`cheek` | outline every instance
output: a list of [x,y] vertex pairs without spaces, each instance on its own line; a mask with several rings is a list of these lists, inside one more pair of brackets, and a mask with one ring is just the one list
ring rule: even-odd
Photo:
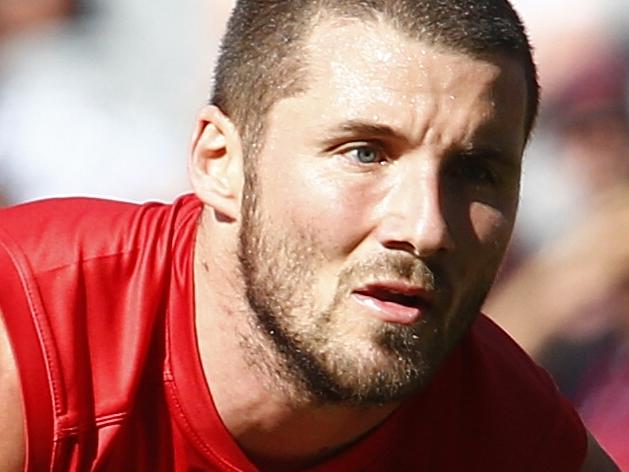
[[470,205],[469,214],[472,230],[476,240],[481,247],[491,246],[493,248],[504,250],[510,238],[515,215],[515,204],[512,208],[500,210],[481,203],[475,202]]
[[373,192],[358,183],[338,175],[328,175],[316,172],[305,172],[292,172],[281,179],[284,183],[277,186],[269,197],[273,199],[273,207],[280,225],[279,230],[284,231],[289,227],[293,227],[314,241],[327,259],[333,259],[337,256],[347,254],[363,240],[369,232],[372,206],[376,198]]

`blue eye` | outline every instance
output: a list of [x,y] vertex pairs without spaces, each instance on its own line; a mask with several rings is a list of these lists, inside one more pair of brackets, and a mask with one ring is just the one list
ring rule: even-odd
[[370,146],[361,146],[350,150],[347,154],[351,157],[357,161],[362,164],[369,164],[380,163],[386,160],[385,159],[380,151],[374,147]]

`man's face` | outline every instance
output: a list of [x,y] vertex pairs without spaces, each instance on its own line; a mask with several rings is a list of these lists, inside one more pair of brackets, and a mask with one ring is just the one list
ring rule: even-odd
[[508,59],[480,60],[408,39],[385,24],[338,19],[317,25],[307,44],[306,92],[277,102],[269,114],[264,144],[244,194],[240,247],[242,270],[258,334],[272,345],[283,370],[299,391],[323,402],[374,404],[395,401],[425,385],[474,319],[494,277],[511,232],[517,204],[524,133],[526,91],[522,67]]

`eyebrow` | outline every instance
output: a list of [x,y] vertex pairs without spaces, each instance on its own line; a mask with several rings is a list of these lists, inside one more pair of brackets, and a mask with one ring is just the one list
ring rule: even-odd
[[334,144],[340,138],[351,136],[361,136],[376,139],[394,138],[398,139],[403,138],[403,134],[395,130],[392,126],[361,120],[351,120],[325,129],[324,134],[325,138],[322,140],[327,144]]
[[[388,125],[365,120],[349,120],[325,129],[322,141],[325,146],[334,146],[340,139],[350,137],[362,137],[366,139],[381,139],[408,140],[405,134]],[[457,150],[452,151],[464,157],[472,158],[483,156],[495,161],[507,164],[517,164],[521,161],[520,156],[492,145],[479,144],[464,147]]]

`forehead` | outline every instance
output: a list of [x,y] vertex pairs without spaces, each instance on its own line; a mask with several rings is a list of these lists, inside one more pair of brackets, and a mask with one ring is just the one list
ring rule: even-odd
[[442,120],[448,124],[449,129],[458,131],[443,139],[469,139],[483,129],[498,135],[510,130],[503,139],[511,139],[510,145],[523,147],[525,139],[526,86],[523,69],[516,61],[499,56],[484,60],[414,40],[396,30],[386,22],[341,18],[329,18],[317,23],[305,45],[305,91],[300,95],[282,100],[277,105],[286,113],[308,107],[316,122],[313,126],[341,121],[364,120],[385,124],[395,129],[417,132],[420,140],[423,129]]

